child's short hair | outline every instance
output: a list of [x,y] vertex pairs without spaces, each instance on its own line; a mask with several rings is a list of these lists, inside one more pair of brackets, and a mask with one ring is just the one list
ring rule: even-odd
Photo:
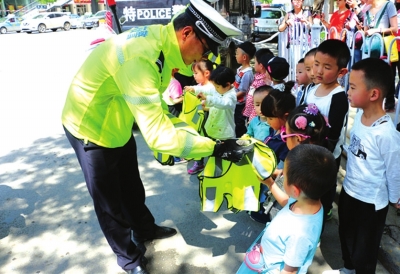
[[394,81],[394,77],[391,71],[391,67],[384,61],[380,59],[376,58],[366,58],[356,63],[352,66],[352,70],[358,71],[362,71],[364,74],[364,81],[366,86],[368,90],[375,88],[381,89],[382,96],[381,98],[385,97],[387,93],[391,91],[393,93],[395,88]]
[[254,94],[264,92],[268,92],[268,93],[272,91],[274,88],[268,85],[264,85],[260,86],[254,90]]
[[327,54],[336,60],[337,65],[339,69],[346,68],[348,63],[350,59],[350,51],[346,43],[340,40],[334,39],[329,39],[324,41],[318,46],[317,51],[323,53],[323,54]]
[[303,144],[295,147],[289,151],[285,160],[287,185],[293,185],[299,188],[307,198],[314,200],[319,200],[323,194],[324,194],[336,184],[337,176],[337,170],[333,154],[327,149],[321,146],[310,144]]
[[273,56],[274,58],[274,55],[270,49],[266,48],[262,48],[258,50],[257,50],[255,54],[255,59],[256,59],[258,63],[262,63],[261,61],[264,57],[265,55],[267,59],[268,57],[268,59],[267,63]]
[[212,71],[212,72],[209,80],[214,82],[214,83],[223,87],[227,87],[229,85],[234,83],[235,79],[235,72],[231,69],[222,65],[221,65]]
[[192,68],[193,72],[195,68],[196,68],[202,72],[204,73],[207,70],[211,71],[210,72],[210,74],[213,70],[214,63],[207,59],[202,59],[202,60],[195,62],[192,66]]
[[310,56],[315,56],[316,52],[317,52],[317,48],[313,48],[311,49],[305,54],[304,58],[306,58]]
[[285,113],[290,113],[296,106],[295,98],[292,94],[291,91],[294,85],[294,81],[289,81],[283,85],[286,85],[283,91],[277,89],[273,89],[263,100],[261,106],[261,113],[266,117],[276,117],[281,118],[285,116]]
[[330,149],[327,137],[329,129],[325,118],[320,112],[318,108],[315,104],[304,104],[297,107],[292,111],[290,112],[287,120],[287,124],[290,129],[290,133],[297,133],[309,136],[309,138],[304,139],[301,144],[313,144],[323,146]]
[[245,52],[249,57],[251,59],[253,58],[256,52],[256,48],[254,44],[249,41],[245,41],[237,46],[237,48],[239,48]]
[[299,59],[298,64],[304,63],[304,58],[300,58],[302,59]]

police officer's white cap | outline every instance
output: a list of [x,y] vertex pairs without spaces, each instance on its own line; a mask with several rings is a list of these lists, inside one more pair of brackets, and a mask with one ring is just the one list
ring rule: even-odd
[[202,0],[190,0],[190,3],[185,12],[189,15],[192,20],[197,28],[201,31],[204,36],[211,51],[216,55],[218,54],[218,45],[223,43],[224,40],[228,37],[241,35],[243,33],[225,19],[212,7]]

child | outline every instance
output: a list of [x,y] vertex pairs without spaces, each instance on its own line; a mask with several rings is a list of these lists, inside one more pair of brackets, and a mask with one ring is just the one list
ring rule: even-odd
[[[342,150],[342,146],[344,139],[344,128],[349,107],[346,93],[343,87],[339,85],[338,78],[344,76],[347,72],[347,64],[350,59],[350,51],[346,44],[339,40],[332,39],[323,41],[318,47],[314,59],[313,73],[316,80],[320,83],[313,87],[305,96],[305,101],[307,104],[314,103],[325,117],[327,117],[330,128],[328,138],[334,148],[332,151],[336,160],[337,171],[339,169]],[[321,198],[324,208],[326,221],[332,219],[332,205],[336,191],[336,187],[334,187]]]
[[254,80],[250,87],[246,100],[245,107],[243,111],[243,115],[247,118],[247,122],[250,123],[253,118],[258,116],[254,107],[253,100],[253,96],[254,92],[257,88],[266,84],[267,75],[265,67],[262,65],[261,61],[263,58],[267,58],[267,62],[274,56],[270,49],[266,48],[263,48],[258,50],[255,54],[254,67],[254,71],[256,72],[254,76]]
[[253,100],[254,108],[257,115],[254,119],[251,120],[247,128],[247,131],[245,135],[247,135],[263,142],[268,135],[269,135],[270,127],[266,120],[266,117],[263,116],[261,112],[261,104],[263,99],[267,96],[269,92],[274,89],[270,86],[266,85],[262,85],[255,90],[253,96],[252,95]]
[[304,89],[298,102],[298,106],[304,104],[304,101],[306,96],[304,95],[308,94],[309,90],[317,84],[319,83],[317,79],[315,78],[313,73],[314,59],[315,54],[317,50],[317,48],[313,48],[306,53],[304,57],[304,65],[307,76],[310,80],[311,81]]
[[[211,73],[210,82],[214,85],[215,90],[211,92],[200,92],[197,96],[205,102],[205,106],[209,109],[209,115],[205,124],[205,132],[209,138],[223,140],[235,138],[235,133],[234,112],[237,99],[235,89],[231,87],[235,79],[235,73],[230,69],[223,66],[219,66]],[[204,163],[202,158],[200,161],[195,161],[194,165],[188,170],[188,174],[195,174],[204,169]]]
[[[282,91],[275,89],[270,92],[263,100],[261,106],[261,112],[263,116],[265,116],[267,121],[270,126],[269,134],[264,141],[275,153],[278,161],[283,163],[289,150],[288,149],[285,142],[281,138],[280,132],[282,127],[285,125],[288,115],[295,107],[295,99],[291,92],[294,82],[291,81],[284,84],[285,89]],[[264,213],[264,209],[261,205],[259,212],[251,212],[249,217],[258,222],[265,223],[268,221]],[[266,197],[264,193],[268,188],[262,183],[260,194],[260,204],[264,202]],[[272,176],[276,177],[281,171],[278,167]]]
[[279,57],[274,57],[272,58],[263,58],[261,61],[263,66],[264,66],[272,81],[272,87],[281,91],[285,90],[285,83],[284,79],[288,76],[289,72],[290,66],[287,61],[283,58]]
[[167,103],[168,107],[170,113],[177,117],[178,117],[180,113],[182,110],[183,94],[182,87],[178,80],[174,79],[174,75],[177,71],[178,73],[178,69],[173,69],[172,73],[172,77],[170,82],[167,88],[163,94],[163,98],[166,103]]
[[[327,138],[329,128],[323,115],[319,111],[315,104],[311,104],[307,105],[301,105],[295,108],[289,115],[285,125],[281,132],[281,137],[282,141],[286,142],[288,149],[290,150],[301,144],[312,144],[322,146],[329,149],[329,143],[326,138]],[[272,220],[280,209],[287,204],[289,197],[283,190],[283,176],[279,176],[275,181],[266,179],[263,183],[269,187],[268,197],[264,204],[265,212],[263,213],[268,215],[268,219]]]
[[266,273],[306,273],[308,268],[311,263],[317,248],[323,220],[323,210],[320,199],[323,194],[336,183],[336,177],[335,160],[330,151],[323,147],[310,144],[305,144],[293,148],[287,155],[283,172],[284,183],[283,184],[286,192],[290,197],[288,203],[266,227],[258,249],[256,248],[246,254],[245,263],[254,270],[261,271],[266,270]]
[[194,86],[185,86],[183,91],[187,91],[194,92],[197,94],[200,92],[204,92],[208,93],[214,91],[215,89],[213,85],[209,80],[211,74],[213,70],[213,64],[210,60],[206,59],[203,59],[193,64],[192,68],[193,72],[193,76],[195,80],[198,85]]
[[251,42],[247,41],[238,45],[236,51],[236,59],[237,63],[241,65],[237,70],[237,73],[235,77],[234,87],[237,95],[237,102],[235,110],[235,121],[236,129],[235,127],[236,137],[239,137],[246,133],[246,123],[245,118],[243,115],[243,111],[245,106],[246,96],[249,90],[250,86],[254,79],[252,68],[250,65],[250,61],[253,57],[256,51],[255,46]]
[[296,98],[296,106],[300,105],[300,101],[305,89],[312,83],[312,80],[309,78],[305,69],[304,58],[301,58],[296,66],[296,86],[295,84],[296,90],[294,91],[294,95]]
[[285,126],[286,121],[289,114],[295,107],[295,99],[291,92],[294,82],[290,81],[284,84],[284,90],[282,91],[275,89],[270,92],[263,100],[261,106],[261,112],[263,116],[265,116],[267,121],[270,126],[270,133],[264,141],[271,149],[273,149],[279,161],[279,160],[284,161],[288,152],[288,150],[285,142],[282,141],[280,133],[283,126]]
[[323,273],[355,273],[370,274],[375,273],[379,248],[389,204],[400,209],[400,170],[396,167],[400,161],[400,133],[396,131],[390,116],[386,114],[382,107],[385,96],[388,91],[394,89],[394,81],[390,66],[382,60],[373,58],[366,58],[353,65],[349,80],[348,98],[351,106],[360,109],[355,116],[353,126],[350,133],[350,143],[347,159],[346,173],[339,199],[338,209],[339,217],[339,231],[344,267],[340,270],[327,271]]

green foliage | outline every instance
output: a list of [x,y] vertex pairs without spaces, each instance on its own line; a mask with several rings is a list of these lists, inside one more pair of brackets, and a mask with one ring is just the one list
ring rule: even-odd
[[38,2],[42,4],[48,4],[56,2],[56,0],[39,0]]

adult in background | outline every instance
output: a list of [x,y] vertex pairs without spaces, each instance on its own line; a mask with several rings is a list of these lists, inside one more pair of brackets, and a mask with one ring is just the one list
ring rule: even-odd
[[311,12],[308,10],[303,9],[303,0],[291,0],[293,10],[289,11],[285,16],[284,19],[278,27],[278,30],[281,32],[285,31],[286,28],[294,25],[295,22],[300,22],[305,24],[309,27],[313,24]]
[[[166,26],[158,25],[138,27],[114,37],[95,48],[86,60],[71,83],[62,115],[62,122],[68,139],[74,149],[84,174],[87,186],[93,201],[96,214],[101,228],[110,246],[117,257],[117,264],[128,273],[143,274],[148,273],[144,266],[143,253],[137,245],[141,245],[147,240],[167,238],[177,233],[175,229],[155,225],[155,218],[145,204],[145,190],[139,174],[135,139],[132,135],[132,127],[134,119],[151,150],[181,157],[195,158],[213,155],[225,159],[238,161],[242,153],[227,148],[231,143],[217,144],[212,140],[198,135],[182,123],[175,127],[170,119],[173,115],[163,112],[167,105],[161,103],[161,94],[168,86],[173,69],[187,69],[187,66],[209,55],[210,50],[217,56],[219,45],[229,36],[237,35],[241,32],[225,20],[211,6],[200,0],[192,0],[186,10]],[[135,243],[130,238],[132,230]]]
[[279,31],[282,32],[286,30],[289,26],[288,37],[288,42],[289,44],[293,44],[293,40],[297,38],[295,37],[294,36],[294,31],[292,27],[293,26],[297,23],[302,23],[306,25],[308,30],[309,29],[313,22],[312,17],[310,10],[307,10],[303,9],[303,0],[291,0],[293,10],[289,11],[285,16],[278,28]]
[[321,23],[326,27],[328,31],[332,28],[334,27],[337,32],[333,34],[335,35],[328,37],[331,39],[340,39],[344,41],[344,37],[341,37],[341,33],[344,27],[346,22],[350,19],[351,13],[351,12],[348,5],[345,0],[337,0],[337,4],[338,8],[332,15],[328,23],[326,20],[324,15],[322,15],[321,19]]
[[[395,6],[391,1],[381,0],[367,0],[367,4],[371,5],[370,9],[365,13],[364,20],[364,27],[365,37],[370,36],[376,33],[384,35],[389,35],[393,34],[396,35],[398,28],[397,12]],[[395,105],[394,90],[389,90],[387,94],[386,93],[385,107],[384,107],[386,111],[390,112],[394,111]],[[371,57],[374,57],[371,53]]]
[[357,31],[363,31],[363,25],[365,13],[371,6],[366,4],[366,0],[360,0],[359,2],[356,0],[346,0],[346,4],[349,5],[351,13],[349,20],[345,23],[345,27],[352,32],[353,38],[351,39],[355,39],[354,60],[353,64],[361,60],[361,47],[363,42],[362,39],[362,35],[358,33],[356,36]]

